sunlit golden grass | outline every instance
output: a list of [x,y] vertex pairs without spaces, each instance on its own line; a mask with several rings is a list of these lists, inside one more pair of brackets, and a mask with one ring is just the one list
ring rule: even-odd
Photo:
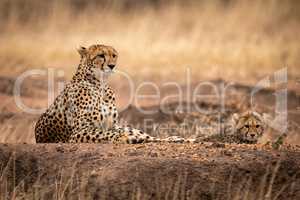
[[[4,27],[0,39],[2,46],[0,50],[1,74],[16,75],[27,69],[52,67],[64,69],[69,78],[80,60],[75,49],[82,45],[87,46],[94,43],[101,43],[114,46],[120,53],[119,69],[130,73],[137,81],[147,78],[151,78],[159,80],[171,79],[175,76],[178,81],[183,80],[186,67],[190,67],[193,75],[197,77],[216,78],[250,81],[269,74],[287,65],[291,80],[300,75],[300,47],[296,38],[300,33],[300,26],[299,3],[295,1],[281,1],[277,0],[257,1],[232,1],[228,3],[224,1],[213,1],[191,2],[184,4],[177,2],[166,4],[163,0],[157,7],[146,4],[136,8],[119,9],[122,3],[115,1],[103,7],[96,4],[84,9],[74,9],[70,1],[55,1],[51,5],[32,0],[30,4],[34,5],[27,20],[19,20],[22,8],[12,6],[8,17],[2,23]],[[2,9],[5,9],[4,4],[2,0]]]

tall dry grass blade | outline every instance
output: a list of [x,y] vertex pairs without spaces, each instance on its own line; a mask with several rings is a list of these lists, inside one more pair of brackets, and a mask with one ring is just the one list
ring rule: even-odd
[[247,180],[246,178],[242,178],[241,182],[239,184],[235,193],[235,194],[232,199],[234,200],[238,200],[242,198],[243,194],[242,196],[242,188],[246,185],[244,184],[248,181]]
[[76,170],[77,162],[75,162],[72,167],[71,173],[70,177],[69,177],[64,185],[63,190],[62,190],[58,199],[61,200],[63,199],[66,191],[70,184],[73,180]]
[[281,160],[278,160],[276,163],[276,164],[273,170],[271,175],[271,179],[269,183],[267,193],[266,191],[265,199],[267,200],[271,200],[272,190],[274,182],[275,179],[279,169]]
[[249,194],[251,190],[252,177],[250,175],[247,179],[247,182],[246,180],[244,191],[242,197],[243,197],[242,200],[247,200],[252,198],[249,198]]
[[157,195],[157,199],[161,200],[162,199],[162,195],[161,188],[164,184],[162,184],[162,181],[160,177],[162,176],[156,176],[154,177],[155,179],[155,191]]
[[181,193],[180,199],[185,200],[186,198],[186,186],[187,184],[188,172],[186,168],[183,173],[183,178],[181,186],[180,195]]
[[227,187],[227,200],[231,200],[231,191],[233,176],[233,170],[232,168],[230,172],[229,181]]
[[173,188],[175,188],[176,182],[179,180],[175,181],[172,181],[168,183],[166,188],[165,199],[170,199],[170,195],[172,194]]
[[181,186],[180,188],[182,181],[183,176],[184,175],[180,174],[179,173],[177,181],[175,182],[174,187],[172,192],[173,198],[173,200],[176,200],[180,198],[179,194],[180,195]]
[[266,171],[260,182],[259,188],[258,195],[257,199],[259,200],[263,200],[264,198],[265,192],[265,188],[267,185],[267,179],[269,175],[270,171],[270,165],[268,165],[266,169]]

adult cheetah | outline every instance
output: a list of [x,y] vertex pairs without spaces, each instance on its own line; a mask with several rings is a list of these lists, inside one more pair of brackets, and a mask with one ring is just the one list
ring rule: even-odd
[[[116,143],[137,143],[158,141],[159,139],[153,137],[139,130],[128,127],[122,127],[118,126],[118,114],[115,101],[115,95],[111,88],[107,85],[107,78],[116,66],[118,55],[117,51],[112,47],[104,45],[93,45],[88,48],[81,47],[78,51],[81,57],[80,63],[75,74],[70,82],[66,86],[59,96],[55,100],[53,104],[41,115],[36,124],[35,131],[36,143],[56,143],[60,142],[65,143],[96,143],[104,141],[108,141]],[[178,142],[183,141],[183,138],[172,137],[166,140],[173,142]]]

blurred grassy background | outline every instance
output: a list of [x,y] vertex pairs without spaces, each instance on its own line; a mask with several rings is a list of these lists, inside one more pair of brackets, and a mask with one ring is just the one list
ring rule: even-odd
[[80,45],[87,46],[94,43],[101,43],[114,46],[120,53],[119,69],[128,72],[137,81],[146,79],[183,81],[185,77],[184,70],[190,66],[193,75],[197,78],[220,78],[240,81],[253,82],[266,75],[273,73],[277,69],[288,66],[289,80],[299,78],[300,54],[299,36],[300,32],[300,1],[294,0],[256,0],[252,1],[244,0],[210,0],[194,1],[148,0],[144,1],[136,0],[92,0],[88,1],[80,0],[55,0],[51,1],[29,0],[0,0],[0,7],[0,75],[14,76],[28,69],[53,67],[65,70],[67,77],[70,78],[79,61],[76,50]]

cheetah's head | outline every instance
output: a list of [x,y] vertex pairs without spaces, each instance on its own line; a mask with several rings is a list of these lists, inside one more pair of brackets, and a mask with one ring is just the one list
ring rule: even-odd
[[240,138],[242,140],[246,142],[252,143],[256,143],[262,136],[266,127],[266,114],[262,115],[254,111],[247,111],[240,115],[236,113],[232,116],[233,123],[235,131],[235,132]]
[[116,50],[112,47],[111,46],[99,45],[92,45],[88,48],[82,47],[79,48],[78,51],[81,57],[81,64],[86,65],[92,68],[93,70],[94,71],[99,70],[102,72],[108,73],[112,72],[115,67],[117,62],[118,54]]

